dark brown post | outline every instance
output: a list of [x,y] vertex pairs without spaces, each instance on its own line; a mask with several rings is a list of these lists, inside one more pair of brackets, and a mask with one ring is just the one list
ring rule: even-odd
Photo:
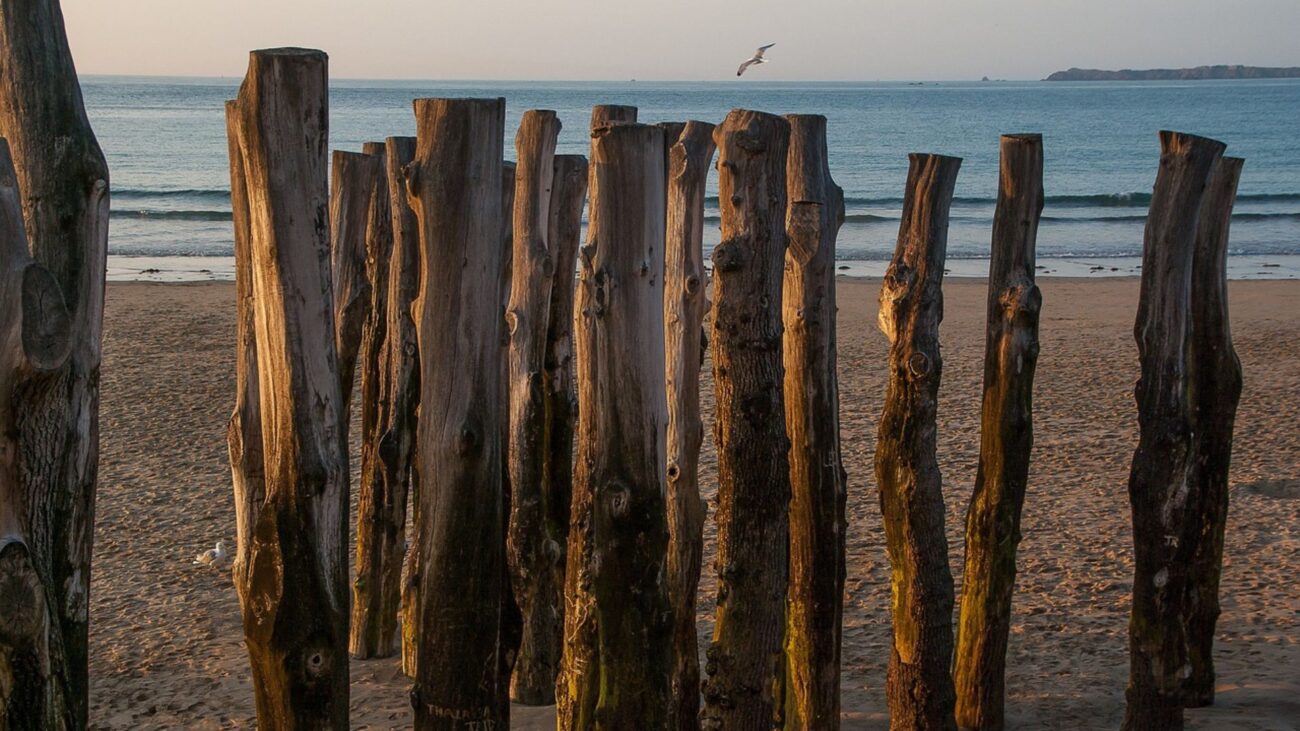
[[818,115],[790,115],[791,136],[787,167],[788,209],[785,222],[788,238],[783,301],[786,429],[790,440],[789,462],[791,483],[788,599],[786,623],[784,722],[787,729],[838,729],[840,724],[840,670],[843,597],[845,577],[846,481],[840,450],[836,333],[835,260],[836,237],[844,218],[843,193],[830,176],[826,139],[826,118]]
[[912,154],[896,252],[886,273],[880,297],[879,326],[890,342],[889,378],[879,430],[875,466],[880,495],[887,549],[893,576],[892,645],[886,685],[892,728],[954,729],[954,689],[950,668],[953,651],[952,615],[955,591],[948,561],[941,479],[936,457],[936,414],[942,364],[937,332],[942,318],[942,281],[946,251],[949,209],[961,159],[936,155]]
[[354,382],[355,367],[361,350],[365,327],[371,317],[372,285],[368,275],[367,231],[378,185],[384,178],[384,160],[379,156],[336,150],[332,157],[330,206],[331,264],[334,293],[334,308],[336,324],[336,346],[345,413],[349,413]]
[[500,633],[502,604],[506,597],[503,529],[505,524],[499,422],[501,411],[501,298],[502,222],[501,187],[504,122],[504,99],[419,99],[414,102],[418,133],[417,154],[407,176],[408,193],[419,221],[424,276],[416,304],[421,371],[421,403],[441,406],[419,410],[420,547],[418,604],[420,641],[412,700],[417,730],[502,728]]
[[571,528],[566,579],[565,643],[561,677],[557,685],[558,728],[567,731],[597,728],[664,728],[668,720],[672,625],[664,567],[668,536],[664,492],[666,403],[664,381],[663,300],[664,184],[662,131],[650,125],[620,124],[595,129],[592,139],[589,236],[583,251],[577,303],[579,417]]
[[664,310],[667,402],[667,491],[669,543],[667,559],[669,594],[674,616],[671,729],[690,731],[699,727],[700,677],[696,623],[696,601],[702,561],[705,512],[699,489],[699,458],[704,428],[700,412],[700,377],[703,354],[703,320],[707,306],[705,295],[707,280],[703,259],[704,202],[706,183],[715,150],[712,124],[694,121],[687,123],[669,148]]
[[1196,496],[1190,495],[1190,476],[1196,455],[1188,339],[1191,331],[1191,284],[1200,209],[1212,171],[1226,147],[1221,142],[1166,130],[1160,133],[1161,157],[1146,228],[1139,306],[1135,329],[1141,372],[1136,391],[1140,440],[1131,465],[1129,488],[1135,544],[1135,568],[1132,611],[1129,627],[1130,673],[1124,727],[1125,731],[1182,729],[1182,691],[1187,658],[1184,606],[1194,542],[1191,538]]
[[93,525],[99,437],[98,418],[103,304],[109,204],[108,169],[85,112],[58,0],[4,0],[0,2],[0,137],[6,138],[11,150],[32,257],[51,273],[68,309],[72,353],[54,372],[23,382],[12,392],[25,492],[45,496],[41,505],[27,505],[30,559],[44,587],[51,634],[57,634],[50,670],[61,695],[50,712],[71,728],[86,727],[88,702],[87,647]]
[[953,675],[957,694],[956,716],[959,727],[976,731],[1001,731],[1004,725],[1005,664],[1016,570],[1016,550],[1021,537],[1019,528],[1033,442],[1032,417],[1032,386],[1038,352],[1038,321],[1042,297],[1034,281],[1036,232],[1044,201],[1042,181],[1043,155],[1041,135],[1008,135],[1001,137],[1001,169],[999,195],[994,219],[986,315],[986,337],[980,456],[973,496],[966,515],[965,564]]
[[1242,371],[1232,341],[1228,312],[1226,265],[1230,221],[1243,159],[1223,157],[1215,169],[1201,207],[1192,280],[1191,362],[1195,363],[1193,394],[1193,417],[1196,423],[1197,453],[1191,480],[1198,505],[1190,520],[1194,545],[1190,562],[1186,621],[1188,660],[1192,671],[1184,682],[1184,704],[1186,708],[1213,704],[1215,679],[1212,651],[1216,624],[1219,613],[1219,584],[1228,505],[1228,479],[1235,415],[1242,387]]
[[245,582],[238,587],[257,700],[259,724],[262,728],[348,727],[348,573],[347,562],[348,462],[340,381],[335,364],[334,323],[329,264],[327,169],[327,59],[323,52],[298,49],[255,50],[233,112],[249,209],[258,372],[265,455],[265,500],[252,531]]
[[718,587],[715,631],[707,656],[702,725],[709,728],[767,729],[780,721],[783,646],[788,569],[788,511],[790,495],[788,447],[784,418],[781,302],[785,253],[786,165],[790,126],[783,118],[759,112],[734,109],[713,133],[719,152],[719,193],[723,239],[714,251],[714,304],[712,332],[719,479],[718,496]]
[[631,123],[637,123],[638,109],[634,106],[606,104],[593,106],[589,128],[594,132],[600,128],[614,124]]

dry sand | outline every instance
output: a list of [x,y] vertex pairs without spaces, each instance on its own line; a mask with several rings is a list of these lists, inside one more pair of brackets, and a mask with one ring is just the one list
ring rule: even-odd
[[[234,290],[229,282],[191,285],[111,284],[107,293],[100,480],[91,609],[91,726],[116,729],[252,728],[254,713],[237,603],[228,574],[191,566],[191,557],[220,538],[233,539],[233,515],[224,433],[233,395]],[[1138,297],[1136,279],[1078,281],[1046,278],[1035,408],[1036,445],[1024,520],[1008,676],[1010,728],[1117,728],[1122,717],[1132,553],[1125,479],[1137,436],[1132,390],[1138,371],[1131,329]],[[1246,376],[1238,420],[1218,643],[1219,701],[1213,708],[1187,712],[1190,727],[1200,729],[1295,729],[1300,718],[1300,601],[1295,582],[1300,556],[1300,282],[1232,282],[1233,331]],[[850,488],[843,697],[846,729],[885,729],[884,673],[889,641],[888,574],[872,470],[876,423],[883,393],[885,342],[874,326],[878,281],[841,279],[840,329],[843,447]],[[984,282],[952,279],[947,282],[939,456],[944,475],[951,561],[960,586],[961,528],[977,460]],[[407,684],[393,659],[352,663],[352,727],[378,729],[410,727]],[[516,728],[548,728],[548,709],[516,709]],[[701,638],[711,631],[708,556],[700,603]],[[709,497],[714,492],[716,463],[706,441],[703,479]]]

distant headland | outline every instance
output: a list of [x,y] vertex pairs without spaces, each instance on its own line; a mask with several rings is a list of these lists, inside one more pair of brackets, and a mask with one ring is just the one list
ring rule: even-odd
[[1127,69],[1115,71],[1107,70],[1072,68],[1068,70],[1056,72],[1047,77],[1046,81],[1140,81],[1248,79],[1300,78],[1300,67],[1261,67],[1237,65],[1214,65],[1177,69],[1159,69],[1137,70]]

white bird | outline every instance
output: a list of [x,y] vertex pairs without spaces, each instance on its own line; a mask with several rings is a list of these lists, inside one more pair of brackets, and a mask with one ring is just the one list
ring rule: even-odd
[[741,76],[747,68],[753,65],[767,63],[767,61],[764,57],[765,51],[776,44],[772,43],[759,47],[752,57],[741,64],[738,69],[737,76]]
[[225,542],[218,540],[213,548],[205,551],[197,555],[193,561],[193,565],[202,565],[217,568],[224,564],[229,557]]

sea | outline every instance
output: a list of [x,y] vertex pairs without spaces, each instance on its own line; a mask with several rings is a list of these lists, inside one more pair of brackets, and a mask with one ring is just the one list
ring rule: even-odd
[[[1300,79],[1169,82],[769,82],[749,80],[727,82],[503,82],[334,80],[329,90],[330,148],[357,151],[363,142],[416,133],[411,100],[422,97],[504,97],[507,103],[506,152],[512,158],[514,130],[523,111],[536,108],[556,110],[563,124],[557,152],[587,154],[590,108],[601,103],[637,105],[642,122],[701,120],[719,123],[730,109],[741,107],[780,114],[815,113],[828,117],[829,168],[846,196],[846,218],[837,243],[838,267],[847,274],[883,273],[896,244],[909,152],[931,152],[962,157],[948,237],[948,268],[953,276],[986,275],[998,178],[999,134],[1038,132],[1044,137],[1046,203],[1036,245],[1041,275],[1131,276],[1139,272],[1144,223],[1158,164],[1158,130],[1172,129],[1216,138],[1228,144],[1228,154],[1246,158],[1231,227],[1229,273],[1233,278],[1300,278]],[[81,81],[89,117],[112,171],[109,278],[117,280],[232,279],[233,244],[223,103],[236,95],[239,78],[84,77]],[[720,240],[715,173],[708,192],[705,245],[709,249]]]

